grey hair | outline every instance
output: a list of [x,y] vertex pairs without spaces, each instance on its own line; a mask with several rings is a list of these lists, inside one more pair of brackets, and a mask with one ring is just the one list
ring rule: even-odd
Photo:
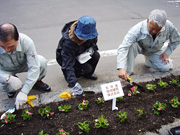
[[167,18],[166,12],[163,10],[156,9],[152,11],[151,12],[149,15],[149,22],[152,22],[153,21],[158,24],[159,27],[163,27],[165,25]]

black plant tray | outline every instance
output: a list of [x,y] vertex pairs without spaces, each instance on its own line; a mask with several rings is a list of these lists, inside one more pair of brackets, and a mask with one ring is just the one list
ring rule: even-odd
[[168,130],[169,134],[170,135],[180,135],[180,126],[178,126],[176,127],[170,128],[169,132]]

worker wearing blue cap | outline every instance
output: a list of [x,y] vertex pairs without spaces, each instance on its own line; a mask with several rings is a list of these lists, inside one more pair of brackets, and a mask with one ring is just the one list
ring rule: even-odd
[[83,77],[87,79],[96,80],[97,80],[97,76],[94,73],[96,67],[100,57],[99,53],[97,52],[98,48],[96,42],[97,44],[97,35],[98,35],[96,27],[96,23],[95,19],[89,16],[83,16],[78,19],[80,20],[73,21],[66,24],[65,25],[62,30],[62,37],[59,42],[56,52],[56,59],[59,65],[60,65],[65,78],[68,83],[68,86],[73,89],[73,95],[75,96],[82,95],[83,91],[82,87],[81,86],[78,82],[77,78],[82,76]]

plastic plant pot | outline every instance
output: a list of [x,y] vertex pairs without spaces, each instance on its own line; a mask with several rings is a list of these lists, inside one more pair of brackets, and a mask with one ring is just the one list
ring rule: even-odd
[[168,130],[169,134],[170,135],[180,135],[180,126],[178,126],[176,127],[170,128],[169,132]]

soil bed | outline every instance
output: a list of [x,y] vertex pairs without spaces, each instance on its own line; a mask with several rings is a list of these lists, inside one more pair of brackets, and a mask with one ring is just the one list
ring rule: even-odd
[[[88,121],[90,130],[88,135],[138,135],[143,134],[148,131],[152,132],[156,132],[161,126],[173,122],[175,118],[180,118],[180,107],[176,109],[172,108],[169,102],[174,96],[180,97],[180,87],[170,85],[166,88],[161,88],[157,83],[159,79],[154,81],[143,83],[139,83],[144,86],[148,83],[155,84],[157,85],[156,92],[148,91],[144,92],[140,90],[140,94],[129,97],[128,92],[132,86],[128,85],[123,88],[124,94],[125,94],[124,98],[116,103],[119,110],[115,111],[112,111],[112,101],[107,101],[102,105],[98,105],[95,100],[99,97],[103,97],[101,93],[92,95],[87,95],[83,97],[73,98],[59,102],[55,103],[51,103],[46,105],[42,105],[34,108],[28,107],[29,111],[33,113],[33,118],[30,120],[23,120],[22,116],[22,110],[15,111],[16,117],[16,122],[9,124],[4,124],[0,121],[0,135],[21,135],[23,132],[23,135],[37,135],[41,129],[46,133],[50,135],[55,135],[58,133],[58,129],[61,128],[70,133],[70,135],[78,135],[79,127],[78,129],[77,123],[80,122]],[[98,129],[94,128],[94,120],[101,116],[103,114],[108,121],[109,127],[104,129],[103,127]],[[54,112],[54,115],[49,119],[45,119],[41,117],[38,113],[38,109],[46,107],[47,105],[51,107],[51,112]],[[154,115],[152,108],[156,101],[158,101],[167,105],[167,108],[158,115]],[[122,124],[115,114],[120,111],[128,113],[128,119],[124,122]],[[81,111],[78,109],[78,105],[84,100],[89,100],[89,105],[87,110]],[[71,110],[67,113],[63,113],[58,110],[58,106],[63,105],[68,105],[72,105]],[[140,108],[146,111],[146,115],[139,117],[137,113],[137,108]],[[169,82],[176,77],[169,77],[161,78],[165,82]],[[177,76],[178,80],[179,83],[179,76]]]

